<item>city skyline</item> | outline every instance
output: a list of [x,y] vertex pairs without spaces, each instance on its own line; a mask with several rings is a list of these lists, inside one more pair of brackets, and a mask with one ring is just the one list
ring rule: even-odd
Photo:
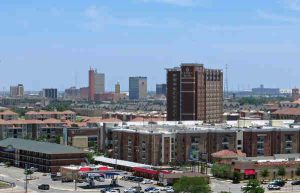
[[[70,7],[68,3],[58,1],[46,2],[32,1],[32,5],[21,1],[2,2],[0,8],[0,21],[4,27],[0,33],[0,54],[1,77],[0,88],[8,91],[11,85],[24,84],[25,90],[42,90],[42,88],[53,87],[63,90],[72,86],[82,87],[88,85],[88,76],[87,71],[91,65],[107,75],[106,87],[108,91],[114,90],[115,83],[120,82],[122,90],[128,90],[128,76],[148,76],[149,90],[155,90],[155,83],[166,83],[166,74],[165,69],[186,62],[193,62],[202,63],[210,68],[225,69],[225,64],[229,65],[228,76],[229,90],[242,90],[258,86],[263,83],[266,87],[292,88],[299,87],[297,73],[300,69],[297,63],[299,52],[299,39],[296,34],[300,27],[299,6],[296,0],[283,0],[268,2],[241,2],[229,3],[224,5],[212,0],[131,0],[119,2],[114,0],[100,2],[94,1],[76,2]],[[18,14],[10,14],[17,10]]]

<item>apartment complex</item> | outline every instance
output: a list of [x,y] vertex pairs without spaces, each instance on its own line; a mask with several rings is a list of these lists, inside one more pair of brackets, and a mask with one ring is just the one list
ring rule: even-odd
[[118,159],[148,164],[156,165],[167,164],[171,162],[178,162],[183,163],[191,161],[205,160],[212,161],[211,154],[224,150],[237,151],[242,151],[248,157],[272,156],[276,154],[291,154],[300,153],[300,128],[284,127],[258,127],[240,128],[236,127],[230,128],[225,125],[207,125],[200,122],[187,121],[181,122],[156,122],[156,124],[150,124],[129,122],[124,126],[122,123],[111,126],[106,126],[106,136],[105,138],[108,143],[108,147],[112,147],[112,152],[111,157]]
[[203,64],[191,64],[187,63],[180,66],[182,67],[176,67],[171,69],[167,69],[167,120],[171,121],[188,120],[200,120],[204,121],[208,123],[215,123],[222,122],[223,110],[223,72],[220,70],[208,69],[204,68]]
[[129,77],[129,99],[131,100],[135,100],[146,99],[147,97],[147,77]]
[[13,165],[17,167],[26,168],[35,167],[41,172],[58,172],[61,166],[75,165],[79,165],[85,161],[86,153],[78,149],[73,147],[60,145],[51,143],[40,142],[29,140],[12,138],[8,138],[0,141],[0,158],[1,162],[9,162]]
[[203,129],[198,128],[196,129],[178,130],[174,132],[166,131],[160,131],[137,129],[138,130],[130,129],[120,129],[112,130],[112,137],[113,153],[112,157],[119,159],[136,162],[155,165],[167,164],[171,162],[177,162],[184,163],[190,161],[196,161],[210,159],[210,154],[225,149],[236,150],[236,132],[233,130],[213,130],[202,128]]
[[0,113],[0,121],[1,119],[4,120],[11,120],[18,119],[18,114],[10,110],[5,110],[1,112]]
[[38,112],[34,111],[30,111],[26,113],[25,114],[25,119],[30,120],[41,120],[41,121],[49,119],[67,120],[72,121],[74,122],[76,119],[76,113],[72,111],[64,111],[60,112],[56,111],[40,111]]
[[91,68],[89,71],[89,100],[94,100],[95,94],[100,94],[105,92],[105,74],[103,73],[98,73],[97,70]]

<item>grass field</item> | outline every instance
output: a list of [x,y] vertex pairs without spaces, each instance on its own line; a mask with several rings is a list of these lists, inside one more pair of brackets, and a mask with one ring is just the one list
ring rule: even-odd
[[0,188],[10,187],[9,186],[9,184],[2,182],[0,182]]

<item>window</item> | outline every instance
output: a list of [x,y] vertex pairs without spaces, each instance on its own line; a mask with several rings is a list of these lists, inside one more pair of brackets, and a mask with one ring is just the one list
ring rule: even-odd
[[242,144],[242,140],[238,140],[238,145],[241,145]]

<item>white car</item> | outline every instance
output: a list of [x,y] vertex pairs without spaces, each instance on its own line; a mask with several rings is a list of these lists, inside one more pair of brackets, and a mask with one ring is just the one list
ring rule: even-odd
[[137,190],[134,188],[127,188],[129,189],[125,189],[124,192],[125,193],[137,193]]
[[110,191],[106,191],[106,193],[119,193],[119,191],[115,190],[108,190]]
[[0,165],[1,166],[5,166],[5,163],[1,162]]
[[171,189],[167,189],[166,192],[167,193],[174,193],[175,192],[173,188],[169,188]]
[[173,190],[173,187],[171,186],[165,186],[167,187],[163,187],[162,186],[161,191]]
[[152,184],[153,182],[153,181],[149,179],[145,179],[142,183],[143,184]]
[[148,192],[151,193],[160,193],[160,189],[156,188],[150,191]]

